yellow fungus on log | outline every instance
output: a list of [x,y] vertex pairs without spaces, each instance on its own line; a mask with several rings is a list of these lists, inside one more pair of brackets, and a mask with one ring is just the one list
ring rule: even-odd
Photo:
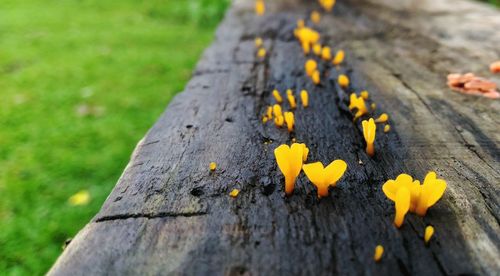
[[306,90],[302,90],[300,94],[302,105],[304,107],[308,107],[308,102],[309,104],[308,98],[309,100],[308,96],[308,92]]
[[266,56],[266,52],[265,48],[260,48],[257,53],[257,56],[260,58],[264,58]]
[[273,113],[274,117],[282,116],[282,110],[280,105],[279,104],[275,104],[274,106],[273,104]]
[[272,106],[268,106],[267,108],[266,115],[268,119],[272,119],[273,115],[273,108]]
[[336,1],[334,0],[319,0],[320,5],[327,11],[330,12],[333,8],[335,4]]
[[211,162],[209,165],[210,171],[215,171],[215,170],[217,166],[218,165],[214,162]]
[[258,49],[259,48],[263,45],[263,41],[262,38],[258,37],[256,38],[255,39],[255,45]]
[[342,63],[344,59],[345,55],[345,52],[342,50],[338,50],[340,51],[337,51],[334,58],[332,62],[334,65],[338,65]]
[[274,89],[272,93],[273,95],[273,96],[278,103],[282,103],[283,100],[278,90],[276,89]]
[[240,191],[237,189],[233,189],[230,193],[229,195],[234,198],[237,197]]
[[315,70],[312,75],[312,80],[315,85],[321,84],[320,83],[320,72],[317,70]]
[[294,33],[298,40],[299,40],[304,51],[307,55],[310,51],[310,47],[318,42],[320,38],[320,34],[316,31],[310,28],[306,27],[299,27],[294,30]]
[[305,64],[305,70],[307,75],[311,77],[314,72],[317,68],[317,63],[316,61],[312,59],[308,59]]
[[288,89],[286,93],[287,93],[287,98],[289,102],[291,109],[295,109],[296,107],[296,101],[295,97],[292,92],[292,90]]
[[321,44],[317,43],[315,45],[314,43],[312,50],[313,48],[313,53],[318,56],[322,55],[321,54],[322,48]]
[[338,83],[341,87],[345,88],[349,86],[349,79],[346,75],[342,74],[341,73],[338,77]]
[[389,117],[386,113],[382,113],[376,120],[375,118],[375,122],[378,123],[384,123],[388,121]]
[[354,93],[353,92],[350,96],[349,110],[357,109],[355,110],[357,110],[354,117],[354,121],[355,121],[362,116],[368,113],[364,99],[361,97],[359,97]]
[[434,233],[434,227],[429,225],[425,228],[424,239],[425,243],[428,244],[428,243],[432,237]]
[[260,16],[264,14],[265,12],[265,4],[263,0],[256,0],[255,5],[255,10],[256,14]]
[[285,177],[285,192],[288,196],[292,194],[294,189],[296,179],[300,172],[302,168],[304,154],[305,144],[294,143],[290,146],[285,144],[281,145],[274,150],[275,157],[279,168]]
[[288,132],[292,132],[294,127],[294,116],[293,112],[285,112],[284,114],[284,118],[287,126]]
[[384,126],[384,133],[385,133],[389,132],[391,128],[390,125],[389,126],[388,124]]
[[310,17],[311,21],[315,24],[319,24],[320,20],[321,20],[321,16],[319,12],[317,11],[312,11],[310,15]]
[[398,228],[403,224],[404,216],[408,211],[416,213],[421,216],[425,215],[428,208],[434,205],[443,195],[447,185],[445,181],[441,179],[437,179],[435,172],[430,172],[426,175],[423,186],[418,180],[414,180],[409,174],[401,174],[394,180],[387,180],[382,187],[382,189],[387,198],[395,202],[396,206],[396,215],[394,223]]
[[278,127],[282,127],[284,124],[284,116],[282,115],[278,115],[280,116],[275,116],[275,117],[274,121],[276,126]]
[[297,27],[299,28],[303,28],[305,25],[305,23],[303,19],[299,19],[298,21],[297,19]]
[[377,245],[375,249],[374,258],[375,262],[379,262],[381,259],[383,255],[384,251],[384,250],[383,246],[379,245]]
[[326,46],[322,48],[321,54],[321,58],[324,60],[328,61],[332,58],[331,54],[331,50],[330,47]]
[[369,92],[365,90],[363,90],[360,94],[360,95],[364,100],[368,100],[369,96]]
[[267,121],[270,119],[266,116],[263,116],[262,121],[264,124],[268,122]]
[[335,160],[326,167],[325,168],[321,162],[317,162],[303,165],[303,169],[305,173],[308,178],[317,189],[318,197],[319,198],[328,196],[329,194],[328,188],[331,186],[335,186],[337,182],[344,174],[347,168],[347,163],[342,160]]
[[375,152],[374,146],[374,142],[376,134],[376,125],[372,117],[368,120],[369,121],[365,120],[362,121],[363,133],[367,146],[366,147],[366,152],[369,156],[373,156]]
[[303,145],[303,162],[307,161],[308,154],[309,152],[309,148],[304,144],[300,144]]

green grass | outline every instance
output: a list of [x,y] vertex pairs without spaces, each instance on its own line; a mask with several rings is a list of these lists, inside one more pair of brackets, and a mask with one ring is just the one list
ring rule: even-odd
[[[136,143],[159,116],[175,93],[181,91],[202,51],[212,39],[215,27],[229,0],[152,0],[146,1],[124,0],[1,0],[0,5],[0,275],[29,275],[45,273],[61,252],[64,241],[77,233],[99,209],[123,170]],[[71,195],[85,188],[92,194],[90,204],[83,206],[69,206],[68,199]]]

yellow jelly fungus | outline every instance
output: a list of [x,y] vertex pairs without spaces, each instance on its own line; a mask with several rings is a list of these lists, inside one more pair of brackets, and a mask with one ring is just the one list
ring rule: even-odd
[[353,110],[356,109],[357,111],[355,115],[354,120],[356,120],[362,116],[368,113],[364,99],[362,97],[358,97],[355,93],[353,93],[350,95],[350,99],[349,110]]
[[317,68],[317,63],[316,61],[312,59],[308,59],[305,64],[305,67],[306,73],[308,76],[312,76],[312,75]]
[[282,110],[280,105],[276,104],[274,105],[273,106],[273,113],[274,117],[282,116]]
[[321,53],[321,57],[323,60],[327,60],[327,61],[331,59],[332,58],[331,54],[331,50],[330,47],[326,46],[324,48],[323,46]]
[[303,163],[305,144],[294,143],[290,146],[285,144],[281,145],[274,150],[275,157],[279,168],[283,174],[285,178],[285,191],[286,195],[291,195],[294,189],[296,178],[300,173]]
[[339,50],[335,55],[335,56],[332,62],[334,65],[338,65],[342,63],[344,59],[345,55],[344,51],[343,50]]
[[309,54],[310,52],[310,44],[308,43],[304,43],[306,42],[302,43],[302,46],[304,54]]
[[374,146],[374,142],[376,134],[376,125],[372,117],[368,120],[369,121],[365,120],[362,121],[363,133],[367,146],[366,147],[366,152],[369,156],[373,156],[375,152]]
[[306,27],[298,27],[294,32],[295,35],[300,42],[305,53],[309,53],[311,45],[312,45],[316,44],[319,40],[320,38],[320,34],[316,31],[310,28]]
[[275,121],[275,125],[278,127],[282,127],[284,124],[284,116],[282,115],[278,115],[280,116],[276,116],[274,120]]
[[379,262],[381,259],[383,255],[384,251],[384,250],[383,246],[379,245],[377,245],[375,249],[374,258],[375,262]]
[[338,83],[341,87],[345,88],[349,86],[349,79],[346,75],[342,74],[341,73],[338,77]]
[[443,195],[447,185],[445,181],[441,179],[437,179],[435,172],[429,172],[426,176],[422,186],[418,180],[414,180],[409,174],[401,174],[394,180],[389,180],[382,185],[382,189],[387,198],[395,202],[396,208],[396,216],[394,222],[397,227],[401,226],[403,222],[405,214],[409,211],[416,213],[421,216],[425,215],[428,208],[434,205]]
[[89,203],[90,199],[90,193],[86,190],[82,190],[78,192],[70,197],[68,201],[69,201],[69,204],[75,206],[86,205]]
[[213,171],[215,170],[217,166],[215,162],[211,162],[209,165],[210,170]]
[[369,92],[365,90],[361,92],[360,95],[364,100],[368,100],[369,96]]
[[310,17],[311,21],[315,24],[319,24],[320,20],[321,20],[321,16],[319,12],[317,11],[312,11]]
[[328,196],[329,193],[328,188],[331,186],[335,186],[337,181],[342,177],[345,172],[347,168],[347,163],[342,160],[336,160],[332,162],[325,168],[321,162],[317,162],[303,165],[303,169],[306,175],[311,182],[316,186],[319,198]]
[[434,233],[434,227],[429,225],[429,227],[428,225],[425,229],[424,238],[424,240],[426,244],[429,242],[432,237]]
[[268,106],[267,108],[266,115],[268,119],[272,119],[273,115],[273,108],[272,106]]
[[295,109],[297,106],[297,102],[295,100],[295,96],[290,93],[289,94],[287,93],[288,102],[290,103],[290,107],[291,109]]
[[308,154],[309,152],[309,148],[306,148],[308,147],[304,144],[300,144],[303,145],[303,162],[307,161]]
[[237,189],[233,189],[230,193],[229,195],[234,198],[237,197],[240,191]]
[[260,16],[264,14],[265,12],[265,4],[263,0],[256,0],[255,5],[255,10],[256,14]]
[[284,118],[287,126],[288,132],[292,132],[294,127],[294,114],[291,112],[285,112],[284,114]]
[[315,45],[314,43],[312,50],[313,48],[313,53],[318,56],[322,55],[321,54],[322,48],[321,44],[317,43]]
[[256,38],[255,39],[255,45],[258,49],[259,48],[263,45],[263,41],[262,38],[258,37]]
[[266,50],[264,48],[260,48],[257,53],[257,56],[260,58],[264,58],[266,55]]
[[317,70],[315,70],[312,75],[312,79],[314,84],[316,85],[320,84],[320,72]]
[[374,103],[371,104],[371,109],[374,110],[376,109],[376,104]]
[[305,25],[305,23],[303,19],[299,19],[297,22],[297,27],[299,28],[303,28]]
[[384,113],[380,115],[379,118],[375,119],[375,122],[378,123],[384,123],[388,121],[389,117],[386,113]]
[[264,116],[263,115],[262,122],[265,123],[270,119],[268,117]]
[[308,99],[309,99],[308,96],[308,92],[306,90],[302,90],[300,94],[302,105],[303,107],[307,107],[309,102]]
[[388,124],[384,126],[384,133],[385,133],[389,132],[391,128],[390,125],[389,126]]
[[273,96],[278,103],[282,103],[283,100],[278,90],[276,89],[274,89],[272,93],[273,95]]
[[320,5],[327,11],[330,12],[333,8],[335,4],[336,1],[334,0],[319,0]]

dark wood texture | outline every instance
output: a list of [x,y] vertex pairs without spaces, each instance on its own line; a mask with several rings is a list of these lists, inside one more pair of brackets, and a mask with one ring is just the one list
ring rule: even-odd
[[[446,86],[446,75],[451,72],[473,72],[494,79],[488,72],[488,64],[500,57],[500,12],[488,6],[463,0],[403,1],[358,0],[338,1],[333,14],[323,16],[318,28],[325,44],[346,50],[346,63],[335,69],[322,63],[322,85],[315,87],[304,74],[305,58],[292,33],[297,19],[306,17],[316,6],[315,1],[282,0],[268,1],[266,15],[260,19],[253,14],[253,0],[234,1],[217,33],[215,42],[205,52],[184,92],[178,95],[136,148],[129,164],[99,213],[72,241],[50,271],[49,275],[135,274],[140,275],[181,274],[322,275],[326,274],[429,275],[470,273],[492,275],[500,273],[499,178],[499,102],[452,92]],[[302,172],[298,179],[294,196],[284,197],[283,178],[276,165],[272,150],[282,143],[289,143],[293,137],[310,147],[309,161],[344,159],[349,169],[328,198],[318,200],[314,189]],[[394,207],[380,189],[385,181],[405,172],[422,180],[428,170],[434,170],[449,183],[445,196],[422,218],[409,213],[401,230],[393,226]],[[367,89],[377,106],[374,116],[386,111],[390,116],[391,132],[385,134],[378,128],[375,158],[366,156],[360,124],[354,124],[347,107],[349,93]],[[295,135],[260,121],[266,106],[272,103],[271,90],[306,89],[310,91],[310,108],[297,108]],[[255,57],[255,36],[262,36],[268,53],[263,63]],[[340,71],[350,76],[353,84],[346,90],[340,89],[335,80]],[[431,224],[437,231],[429,246],[423,244],[424,227]],[[379,244],[386,248],[381,263],[373,262],[374,247]],[[229,193],[234,187],[242,190],[237,198],[230,198]],[[207,164],[217,161],[218,169],[211,174]]]

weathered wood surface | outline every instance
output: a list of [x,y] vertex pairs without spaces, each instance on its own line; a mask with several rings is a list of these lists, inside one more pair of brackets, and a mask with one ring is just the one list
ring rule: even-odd
[[[214,44],[206,51],[185,91],[176,97],[155,125],[138,145],[128,166],[99,213],[73,240],[51,270],[50,275],[143,274],[250,274],[254,275],[327,274],[429,275],[470,273],[492,275],[500,273],[499,228],[499,102],[455,93],[446,88],[445,81],[447,73],[469,71],[488,76],[487,65],[500,57],[500,12],[484,5],[462,0],[405,1],[355,0],[338,2],[332,15],[323,16],[319,29],[326,44],[347,51],[347,61],[339,70],[329,69],[321,86],[316,87],[303,75],[305,58],[292,34],[297,19],[306,17],[317,6],[311,1],[285,0],[268,1],[267,14],[262,18],[254,17],[252,0],[235,1],[218,30]],[[275,87],[310,90],[310,108],[296,110],[296,138],[310,147],[309,160],[327,162],[341,158],[348,163],[348,171],[328,198],[318,200],[313,187],[302,173],[292,197],[284,198],[283,179],[276,166],[272,150],[280,144],[289,143],[292,137],[286,131],[261,123],[261,116],[271,100],[270,91]],[[445,195],[423,219],[410,213],[399,231],[393,225],[394,206],[380,190],[383,182],[405,171],[422,180],[428,170],[434,170],[449,183]],[[367,89],[377,104],[377,113],[389,112],[392,131],[386,135],[378,131],[376,142],[377,154],[372,160],[366,156],[360,126],[354,124],[347,108],[348,93]],[[258,35],[264,37],[268,55],[264,63],[256,59],[253,38]],[[336,86],[338,72],[346,72],[352,79],[352,86],[345,91]],[[437,233],[427,248],[423,241],[424,227],[429,224],[435,227]],[[372,259],[376,244],[382,244],[386,250],[382,261],[377,264]],[[242,190],[235,200],[227,195],[234,187]],[[219,163],[216,172],[210,173],[207,166],[212,161]]]

